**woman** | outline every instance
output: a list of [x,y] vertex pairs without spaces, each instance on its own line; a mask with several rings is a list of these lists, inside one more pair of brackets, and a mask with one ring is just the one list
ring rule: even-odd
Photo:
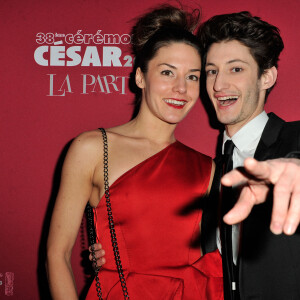
[[[187,115],[198,99],[201,63],[198,39],[189,31],[196,23],[192,15],[171,6],[167,6],[153,11],[140,18],[133,30],[133,51],[135,55],[135,82],[140,91],[138,99],[140,107],[135,118],[125,124],[107,129],[109,178],[111,204],[117,238],[127,288],[131,299],[222,299],[222,289],[221,266],[219,257],[205,256],[202,260],[199,246],[192,246],[199,234],[199,224],[201,220],[201,210],[185,211],[208,193],[213,178],[214,166],[210,158],[176,141],[174,131],[178,123]],[[79,135],[73,142],[67,155],[63,168],[61,185],[53,213],[48,242],[48,271],[50,288],[54,299],[78,299],[71,267],[70,258],[87,201],[95,209],[97,234],[106,252],[106,263],[99,273],[104,299],[122,299],[122,291],[115,265],[109,230],[104,193],[103,158],[103,141],[99,129]],[[87,299],[98,299],[94,283],[89,290]]]

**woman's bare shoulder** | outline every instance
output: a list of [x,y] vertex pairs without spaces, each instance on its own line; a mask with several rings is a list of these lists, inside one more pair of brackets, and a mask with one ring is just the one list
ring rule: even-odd
[[102,135],[100,130],[99,129],[95,129],[95,130],[88,131],[80,133],[75,139],[74,139],[72,144],[74,144],[78,147],[89,150],[92,150],[89,148],[98,147],[102,144]]
[[78,162],[83,161],[88,164],[89,162],[94,163],[98,161],[101,156],[103,152],[103,142],[101,132],[98,130],[90,130],[92,131],[87,131],[80,134],[74,139],[69,149],[67,156],[73,160],[77,160]]
[[128,143],[130,144],[136,140],[128,129],[127,126],[128,123],[125,123],[125,124],[110,128],[107,128],[106,130],[109,146],[110,144],[111,148],[115,148],[120,149],[119,147],[122,146],[122,148],[126,148],[126,146]]
[[[102,157],[103,153],[103,141],[102,132],[98,129],[94,129],[96,130],[87,131],[80,134],[75,138],[72,143],[69,151],[77,153],[78,155],[82,155],[84,156],[88,155],[92,157],[96,156],[97,157]],[[113,149],[116,148],[121,149],[119,148],[122,144],[126,145],[126,141],[131,139],[125,134],[124,134],[122,129],[123,125],[115,127],[105,129],[107,137],[109,148]]]

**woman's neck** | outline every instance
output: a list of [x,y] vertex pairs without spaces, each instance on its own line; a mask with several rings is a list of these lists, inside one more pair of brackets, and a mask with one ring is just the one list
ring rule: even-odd
[[123,128],[129,133],[133,136],[140,138],[144,138],[155,144],[167,145],[172,143],[176,141],[174,133],[177,124],[169,124],[158,119],[159,118],[154,118],[142,116],[139,113],[136,118],[125,124],[124,124]]

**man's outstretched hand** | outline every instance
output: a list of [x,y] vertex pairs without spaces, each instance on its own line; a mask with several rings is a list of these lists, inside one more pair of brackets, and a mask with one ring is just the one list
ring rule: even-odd
[[283,232],[288,235],[294,234],[300,222],[300,160],[293,158],[282,158],[269,160],[260,162],[252,158],[247,158],[244,163],[244,168],[235,169],[223,176],[221,182],[224,186],[243,185],[240,196],[235,206],[224,217],[224,221],[229,224],[233,224],[238,223],[245,219],[250,213],[254,205],[263,203],[266,199],[272,185],[273,187],[273,208],[270,229],[275,234],[280,234]]

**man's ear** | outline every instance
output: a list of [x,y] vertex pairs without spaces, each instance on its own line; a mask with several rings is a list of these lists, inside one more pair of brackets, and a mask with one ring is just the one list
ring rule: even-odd
[[142,89],[146,86],[145,85],[144,75],[139,66],[136,71],[135,77],[135,81],[137,86]]
[[275,83],[277,79],[277,69],[274,65],[272,68],[265,70],[261,77],[262,81],[262,89],[264,89],[266,90],[272,87]]

